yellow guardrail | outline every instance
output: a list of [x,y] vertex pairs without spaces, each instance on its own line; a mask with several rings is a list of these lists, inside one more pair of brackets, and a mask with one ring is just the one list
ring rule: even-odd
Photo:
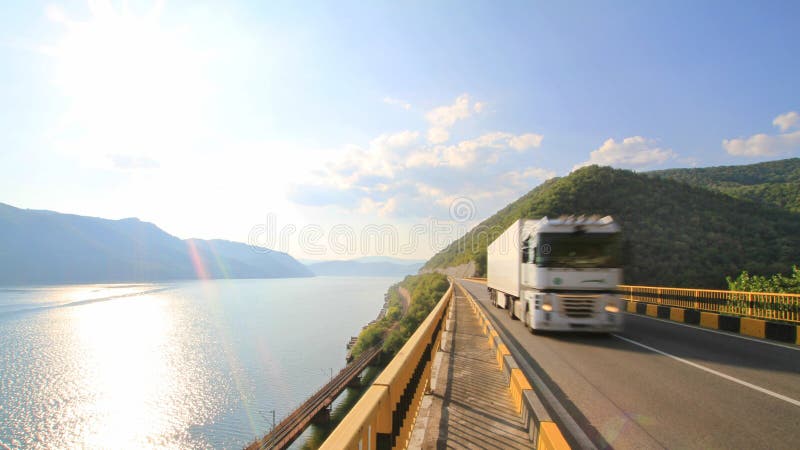
[[790,294],[713,290],[644,286],[620,285],[618,287],[625,300],[684,308],[767,320],[775,320],[800,324],[800,294]]
[[487,282],[487,278],[477,277],[465,277],[464,280],[472,281],[481,283],[485,283]]
[[430,381],[432,357],[439,345],[446,315],[453,296],[453,283],[427,317],[377,378],[372,385],[325,441],[320,448],[326,450],[358,449],[360,450],[405,448],[424,392]]

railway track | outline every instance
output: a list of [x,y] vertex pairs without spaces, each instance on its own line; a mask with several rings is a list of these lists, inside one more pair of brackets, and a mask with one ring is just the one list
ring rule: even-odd
[[295,440],[299,437],[313,420],[323,409],[328,408],[331,404],[351,382],[358,375],[379,355],[381,348],[375,347],[366,351],[357,359],[346,366],[334,377],[307,400],[285,418],[271,431],[261,439],[249,446],[247,450],[285,449]]

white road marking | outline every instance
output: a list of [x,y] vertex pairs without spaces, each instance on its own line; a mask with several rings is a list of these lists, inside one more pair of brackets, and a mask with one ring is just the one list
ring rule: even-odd
[[741,385],[784,401],[794,405],[800,407],[800,401],[775,392],[712,369],[666,352],[616,334],[612,334],[614,337],[670,358],[696,368]]
[[781,342],[775,342],[770,340],[757,338],[739,334],[740,333],[729,332],[706,328],[696,325],[679,322],[661,318],[623,311],[627,315],[655,320],[664,323],[682,326],[693,329],[718,334],[724,336],[733,337],[759,343],[766,344],[782,348],[796,351],[800,351],[800,346],[794,344]]

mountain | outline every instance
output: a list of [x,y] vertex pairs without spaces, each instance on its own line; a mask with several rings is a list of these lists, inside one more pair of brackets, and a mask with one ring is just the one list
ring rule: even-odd
[[348,261],[327,261],[311,264],[307,266],[315,275],[326,276],[403,276],[416,273],[422,265],[422,263],[401,264],[390,262],[362,262],[358,260],[352,260]]
[[39,210],[27,210],[0,203],[0,285],[158,281],[204,277],[213,278],[258,278],[314,276],[307,268],[286,254],[265,249],[257,251],[246,244],[217,240],[207,241],[195,239],[183,240],[169,234],[152,224],[134,218],[112,220]]
[[201,256],[202,260],[207,262],[207,267],[212,278],[285,278],[314,276],[309,269],[286,253],[226,240],[210,240],[188,239],[186,244],[193,244]]
[[425,260],[406,259],[386,256],[379,255],[374,256],[365,256],[353,259],[352,261],[360,262],[365,263],[369,263],[382,262],[403,265],[423,264],[427,261]]
[[[743,270],[759,274],[783,272],[800,261],[800,213],[778,208],[773,204],[738,198],[720,191],[689,184],[667,177],[589,165],[565,177],[548,180],[490,217],[428,261],[422,270],[441,269],[471,262],[476,263],[478,275],[485,273],[486,245],[515,220],[521,218],[555,217],[566,214],[589,214],[612,215],[623,227],[626,263],[625,282],[633,284],[719,288],[725,288],[725,275],[737,275]],[[800,179],[791,174],[775,175],[780,182],[795,183]]]
[[[347,260],[350,261],[365,263],[373,263],[377,262],[390,263],[402,265],[408,265],[419,264],[420,266],[427,261],[423,259],[418,260],[416,259],[407,259],[387,256],[379,255],[373,256],[364,256]],[[306,265],[316,264],[318,263],[329,262],[329,260],[315,259],[296,259],[300,262]]]
[[667,178],[697,186],[718,191],[737,198],[753,201],[800,213],[800,157],[749,165],[686,169],[673,169],[649,172],[653,176]]

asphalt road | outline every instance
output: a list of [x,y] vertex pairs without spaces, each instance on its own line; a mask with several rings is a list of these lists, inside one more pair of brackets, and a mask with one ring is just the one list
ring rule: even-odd
[[519,320],[511,320],[506,312],[490,305],[485,285],[467,281],[460,281],[506,333],[536,373],[561,402],[564,408],[585,434],[598,448],[686,448],[723,449],[756,448],[772,449],[800,447],[800,348],[781,345],[630,314],[626,314],[625,332],[608,336],[570,333],[562,334],[532,335]]

